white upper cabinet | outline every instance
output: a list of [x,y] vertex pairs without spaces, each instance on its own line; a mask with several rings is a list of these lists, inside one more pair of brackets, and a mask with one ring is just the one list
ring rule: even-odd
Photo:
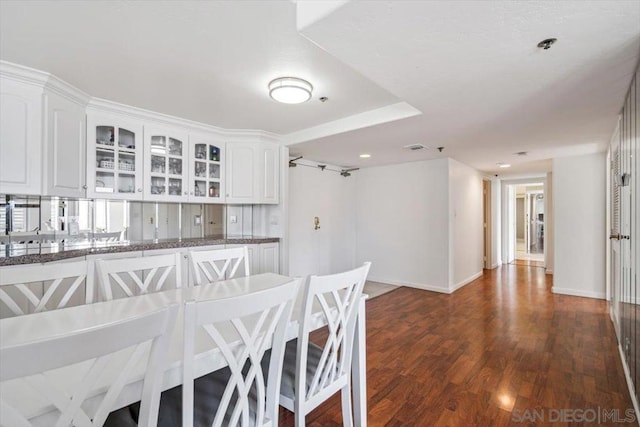
[[68,197],[86,197],[86,144],[85,111],[89,96],[50,75],[39,71],[0,61],[0,193],[24,195],[44,195]]
[[210,135],[189,134],[189,201],[199,203],[224,203],[226,194],[224,185],[225,169],[225,145]]
[[258,197],[258,192],[256,184],[256,180],[258,157],[258,143],[228,143],[226,147],[227,166],[226,181],[227,190],[226,195],[226,202],[230,204],[237,203],[253,203]]
[[42,104],[43,88],[11,79],[0,75],[0,193],[13,194],[38,195],[42,194]]
[[277,144],[264,142],[246,143],[237,143],[231,142],[226,145],[227,159],[226,164],[227,168],[226,179],[227,190],[226,195],[226,203],[247,203],[266,204],[279,202],[279,148]]
[[189,146],[187,133],[180,129],[145,126],[144,131],[144,199],[151,201],[165,201],[188,202],[188,185],[189,176],[188,172]]
[[279,145],[272,143],[261,143],[259,147],[259,152],[261,160],[260,164],[258,165],[261,176],[259,191],[260,191],[258,203],[267,204],[278,204],[279,200]]
[[85,118],[85,105],[79,103],[52,91],[45,90],[44,97],[44,113],[45,117],[44,140],[44,145],[46,173],[46,194],[65,197],[86,197],[87,190],[86,181],[86,141]]
[[142,139],[143,129],[141,123],[121,116],[107,113],[90,111],[87,115],[87,193],[89,197],[134,200],[142,200],[143,190],[143,154]]

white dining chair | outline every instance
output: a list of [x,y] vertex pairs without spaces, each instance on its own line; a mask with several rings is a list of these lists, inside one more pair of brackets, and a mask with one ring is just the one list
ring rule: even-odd
[[194,285],[200,285],[216,281],[234,278],[239,274],[250,276],[248,249],[245,245],[244,247],[233,248],[205,251],[189,251],[189,257],[194,275]]
[[[96,260],[96,268],[102,297],[106,300],[113,300],[115,290],[127,297],[158,291],[174,283],[176,288],[182,287],[181,263],[181,256],[177,252],[173,254],[143,257],[101,260]],[[173,281],[169,280],[174,277]]]
[[[71,334],[56,336],[15,346],[0,346],[0,358],[2,365],[0,372],[0,381],[23,381],[36,397],[46,399],[59,413],[55,426],[101,427],[111,411],[118,408],[118,398],[132,371],[138,363],[145,363],[146,369],[141,393],[140,426],[149,427],[156,425],[160,395],[167,351],[179,306],[175,304],[162,309],[112,323],[86,328],[78,327],[78,331]],[[21,405],[10,400],[12,396],[1,395],[0,400],[0,419],[3,426],[32,426],[30,422],[20,410]],[[69,389],[57,387],[48,379],[56,374],[52,371],[74,364],[81,373],[79,381],[69,381]],[[106,368],[118,374],[106,386],[100,381]],[[103,394],[96,395],[93,391],[97,384],[104,385]]]
[[[367,261],[363,266],[347,272],[324,276],[311,276],[305,289],[302,302],[301,321],[299,327],[298,339],[290,341],[286,344],[281,387],[280,405],[295,413],[295,426],[304,427],[306,415],[337,392],[341,390],[343,425],[349,427],[353,425],[351,398],[351,367],[356,323],[359,303],[370,265]],[[318,346],[310,342],[309,337],[314,319],[314,312],[319,309],[328,321],[328,336],[323,346]]]
[[[286,332],[292,309],[301,281],[293,280],[280,286],[266,290],[220,300],[189,302],[185,303],[182,405],[182,427],[192,427],[195,421],[198,426],[245,426],[278,427],[278,398]],[[199,372],[194,372],[195,337],[203,329],[224,358],[228,367],[204,376]],[[271,347],[267,373],[263,374],[261,366],[263,355]],[[163,402],[160,411],[159,425],[169,425],[162,418],[165,407]]]
[[94,302],[94,283],[93,262],[83,260],[71,262],[23,265],[19,266],[5,267],[0,274],[0,300],[5,306],[4,310],[0,309],[0,317],[16,316],[66,307],[70,304],[84,303],[88,304]]

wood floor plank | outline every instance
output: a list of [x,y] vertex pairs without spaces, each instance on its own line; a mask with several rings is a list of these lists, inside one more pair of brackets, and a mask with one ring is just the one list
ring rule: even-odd
[[[485,272],[482,277],[450,295],[402,287],[367,302],[367,345],[368,419],[370,426],[455,426],[566,425],[558,422],[548,422],[551,411],[559,409],[618,409],[622,415],[632,406],[617,348],[617,342],[605,301],[553,294],[551,290],[551,276],[544,275],[544,269],[528,265],[507,265]],[[340,398],[336,395],[307,416],[307,426],[342,425]],[[292,413],[280,408],[280,426],[294,426]],[[522,419],[523,414],[536,415],[534,411],[547,417],[545,422]]]

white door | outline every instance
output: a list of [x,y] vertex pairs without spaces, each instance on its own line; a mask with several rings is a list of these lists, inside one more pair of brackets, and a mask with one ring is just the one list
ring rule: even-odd
[[624,107],[618,130],[619,136],[612,141],[611,158],[611,256],[612,300],[614,319],[619,325],[617,329],[619,341],[637,396],[638,384],[640,384],[640,366],[636,366],[637,359],[640,355],[637,323],[639,319],[637,305],[640,298],[640,258],[640,238],[640,204],[637,193],[640,189],[640,165],[639,132],[638,125],[640,121],[638,110],[640,101],[637,93],[639,73],[637,71]]

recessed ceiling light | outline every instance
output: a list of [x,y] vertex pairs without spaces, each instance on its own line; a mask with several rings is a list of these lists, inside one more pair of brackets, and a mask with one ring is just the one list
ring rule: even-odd
[[528,152],[526,151],[522,151],[514,153],[515,155],[522,156],[527,156],[528,154]]
[[558,41],[557,40],[556,38],[547,38],[549,39],[542,40],[542,41],[538,43],[537,47],[541,48],[545,50],[551,49],[549,48]]
[[290,104],[296,104],[308,101],[312,97],[313,86],[305,80],[293,77],[281,77],[271,81],[268,86],[270,97],[278,102]]
[[360,156],[358,157],[363,158],[369,158],[372,156],[369,154],[360,154]]
[[498,166],[501,168],[508,168],[512,166],[509,164],[502,163],[498,163]]

